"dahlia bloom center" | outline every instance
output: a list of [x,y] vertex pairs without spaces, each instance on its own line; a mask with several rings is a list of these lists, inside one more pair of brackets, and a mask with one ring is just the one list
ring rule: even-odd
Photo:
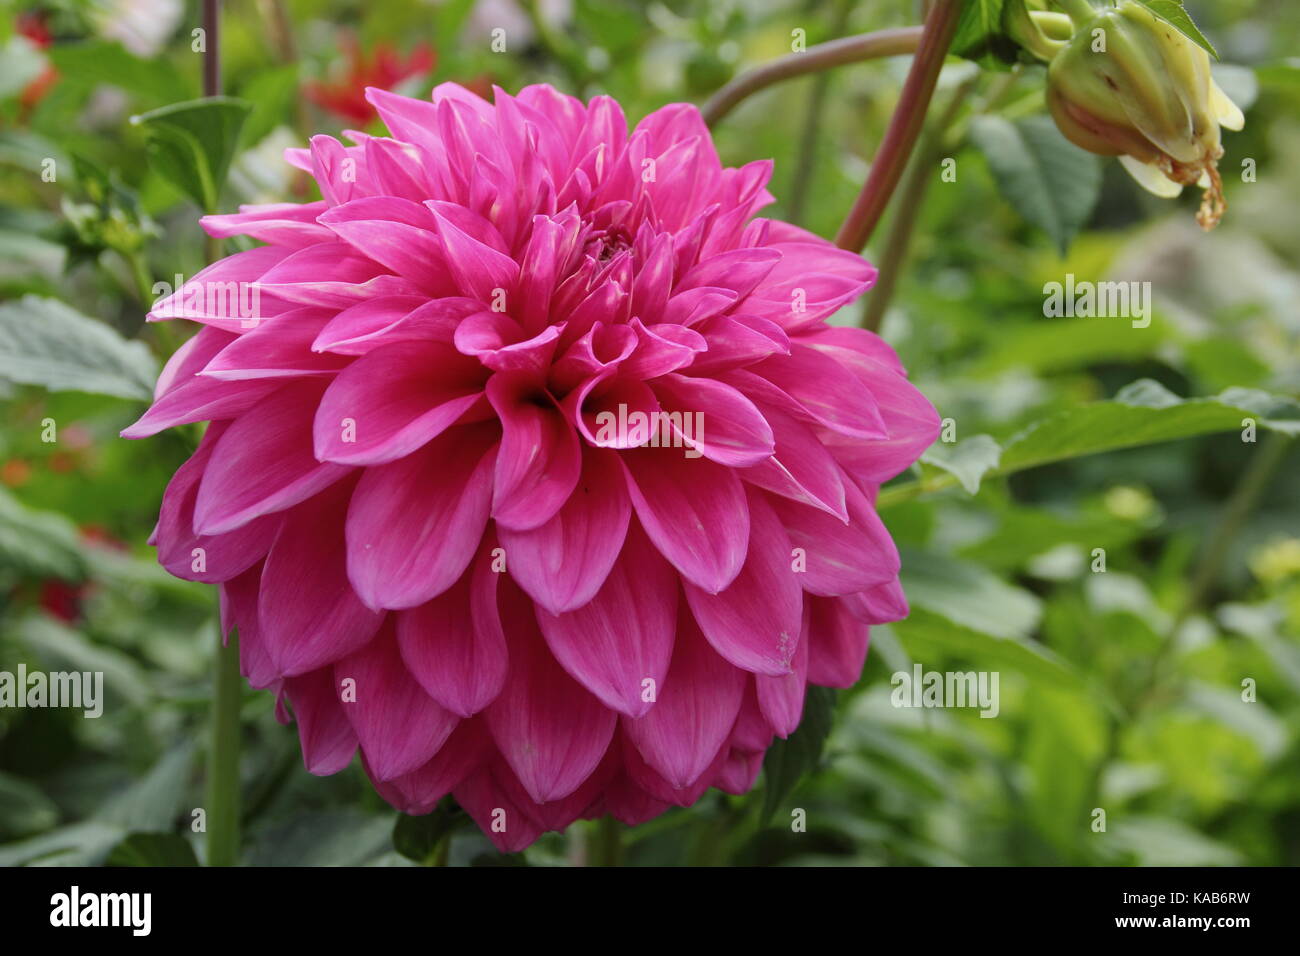
[[166,365],[151,409],[123,435],[139,438],[181,423],[211,421],[199,448],[168,485],[153,543],[172,574],[221,586],[224,629],[238,628],[242,670],[253,686],[272,690],[297,723],[308,770],[336,773],[357,753],[380,794],[404,812],[425,813],[450,792],[501,848],[516,850],[578,818],[609,813],[630,824],[696,801],[712,785],[736,794],[751,787],[771,741],[796,729],[808,683],[848,687],[860,675],[871,625],[905,615],[897,552],[873,505],[879,484],[908,467],[937,436],[939,418],[877,335],[825,321],[872,284],[876,271],[861,258],[799,228],[763,217],[771,163],[724,168],[694,107],[661,108],[630,130],[616,102],[600,96],[587,105],[543,85],[486,100],[448,83],[425,102],[371,89],[366,94],[393,137],[348,133],[354,146],[321,136],[286,158],[315,177],[321,201],[253,207],[203,219],[208,233],[262,242],[212,265],[157,307],[150,319],[189,318],[203,327]]

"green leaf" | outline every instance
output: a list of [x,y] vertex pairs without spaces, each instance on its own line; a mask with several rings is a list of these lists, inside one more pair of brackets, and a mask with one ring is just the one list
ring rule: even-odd
[[825,740],[832,728],[835,700],[834,690],[809,684],[805,698],[803,716],[798,728],[786,740],[776,739],[764,757],[763,768],[765,783],[759,822],[766,822],[805,775],[818,765]]
[[93,643],[81,634],[49,616],[34,613],[20,619],[14,629],[17,636],[51,669],[104,673],[105,696],[111,706],[114,696],[133,705],[141,705],[150,698],[152,691],[147,674],[132,657],[111,646]]
[[190,843],[180,835],[163,833],[137,833],[129,836],[115,846],[109,854],[105,865],[124,867],[162,867],[199,866],[198,860]]
[[393,823],[391,815],[375,816],[352,810],[341,810],[299,813],[283,822],[257,833],[249,841],[248,866],[353,866],[366,864],[390,852]]
[[94,816],[102,822],[119,825],[131,831],[157,833],[170,831],[182,810],[193,764],[194,748],[191,743],[183,743],[164,755],[142,778],[112,796]]
[[1104,716],[1098,711],[1095,700],[1085,693],[1070,693],[1056,688],[1034,687],[1025,706],[1034,719],[1028,722],[1023,757],[1029,777],[1029,819],[1067,861],[1077,861],[1087,844],[1083,842],[1094,835],[1089,828],[1095,795],[1092,791],[1093,769],[1105,752]]
[[132,123],[141,126],[147,133],[152,154],[159,171],[165,178],[193,200],[206,212],[214,212],[239,140],[241,129],[252,107],[244,101],[226,97],[212,97],[169,105],[132,118]]
[[1006,37],[1002,29],[1002,19],[1005,0],[968,0],[960,18],[950,50],[952,54],[976,61],[987,67],[1001,67],[1016,60],[1017,45]]
[[1007,473],[1084,455],[1154,443],[1208,433],[1240,429],[1244,417],[1255,417],[1260,427],[1292,434],[1300,433],[1300,405],[1292,400],[1249,389],[1232,389],[1215,398],[1182,400],[1153,380],[1141,380],[1122,389],[1112,401],[1089,404],[1062,411],[1034,425],[1006,446],[998,471]]
[[52,391],[76,391],[138,399],[150,399],[157,374],[156,363],[143,343],[126,340],[107,325],[85,316],[58,300],[29,295],[18,301],[0,304],[0,378],[23,384],[40,385]]
[[997,466],[1002,450],[996,441],[987,435],[977,435],[956,443],[935,442],[922,456],[921,460],[953,475],[967,492],[973,495],[978,493],[982,477]]
[[450,833],[467,820],[466,815],[454,807],[449,801],[445,801],[431,813],[420,816],[399,814],[393,828],[392,839],[394,849],[405,858],[420,863],[427,863]]
[[109,852],[125,835],[122,828],[95,822],[86,822],[61,827],[38,836],[0,847],[0,868],[32,864],[70,866],[92,866],[101,864]]
[[925,608],[954,622],[1002,638],[1025,638],[1035,629],[1041,613],[1040,601],[1027,591],[1011,586],[980,566],[938,553],[900,548],[902,560],[901,582],[910,603],[915,607]]
[[135,56],[117,42],[86,41],[54,44],[47,53],[61,76],[61,82],[71,81],[90,86],[105,84],[120,88],[134,95],[147,106],[173,99],[178,95],[193,95],[196,91],[192,82],[172,65],[169,59],[160,56],[148,59]]
[[256,145],[277,126],[284,122],[290,116],[299,92],[299,78],[297,65],[293,64],[259,73],[240,90],[241,98],[252,104],[252,111],[240,134],[240,145],[246,149]]
[[949,656],[979,662],[980,668],[995,669],[1004,668],[1022,674],[1033,682],[1062,687],[1080,687],[1082,678],[1069,664],[1041,645],[1018,638],[997,637],[961,624],[919,607],[914,607],[906,620],[888,625],[912,659],[932,663],[938,658]]
[[28,578],[57,578],[70,581],[82,580],[86,570],[75,525],[60,513],[29,510],[5,489],[0,487],[0,570],[11,569]]
[[[1001,476],[1051,463],[1094,454],[1213,433],[1244,429],[1247,419],[1261,429],[1292,435],[1300,434],[1300,401],[1254,389],[1232,388],[1213,398],[1181,399],[1153,380],[1139,380],[1122,389],[1113,400],[1091,403],[1063,410],[1037,422],[1005,444],[998,466],[982,477]],[[958,485],[956,476],[943,475],[936,478],[883,488],[876,505],[883,509],[925,493]]]
[[1088,219],[1099,197],[1102,180],[1102,167],[1100,159],[1069,142],[1060,132],[1051,118],[1045,115],[1035,115],[1013,122],[998,116],[984,115],[975,118],[970,129],[971,138],[987,159],[1001,194],[1025,219],[1048,234],[1064,256],[1073,238]]
[[1135,0],[1154,14],[1172,25],[1216,59],[1220,58],[1216,49],[1199,29],[1184,7],[1182,0]]
[[0,772],[0,839],[8,840],[47,830],[58,822],[60,815],[58,807],[34,784],[19,777]]

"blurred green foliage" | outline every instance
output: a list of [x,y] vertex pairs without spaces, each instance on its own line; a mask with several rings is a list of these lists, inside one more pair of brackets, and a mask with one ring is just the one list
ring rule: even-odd
[[[954,59],[942,75],[937,102],[951,117],[920,159],[936,166],[915,215],[910,244],[888,219],[867,254],[897,271],[892,300],[883,286],[835,318],[847,325],[878,308],[886,337],[965,444],[939,448],[882,497],[882,515],[904,550],[911,618],[874,631],[867,669],[858,686],[817,703],[836,712],[824,749],[799,739],[778,747],[761,791],[742,799],[715,794],[626,834],[625,862],[636,864],[1300,864],[1300,454],[1283,430],[1242,442],[1236,401],[1155,408],[1244,388],[1300,396],[1300,174],[1300,16],[1291,0],[1224,0],[1188,4],[1224,59],[1219,80],[1248,111],[1246,131],[1225,137],[1229,214],[1219,231],[1204,236],[1192,222],[1196,196],[1166,204],[1143,193],[1112,163],[1102,164],[1071,229],[1044,231],[989,138],[1034,128],[1042,112],[1042,68],[984,72]],[[167,479],[192,449],[192,429],[133,444],[115,436],[141,412],[140,399],[43,388],[15,365],[0,372],[0,666],[104,671],[109,701],[100,720],[64,710],[0,710],[0,863],[193,864],[191,809],[200,806],[214,595],[163,573],[146,544]],[[68,330],[58,354],[24,355],[75,370],[79,343],[110,331],[165,359],[185,333],[142,321],[154,281],[195,273],[205,254],[194,203],[149,155],[147,126],[129,118],[200,95],[200,56],[191,49],[198,4],[157,0],[131,21],[121,3],[58,0],[0,6],[0,334],[57,309]],[[436,67],[399,87],[418,96],[445,79],[486,90],[546,81],[579,95],[614,94],[633,120],[669,100],[701,101],[739,70],[789,52],[794,29],[810,42],[917,20],[917,4],[903,0],[574,0],[570,3],[233,0],[223,5],[226,92],[251,104],[220,205],[312,198],[280,152],[355,124],[316,105],[302,90],[348,75],[348,47],[434,48]],[[294,731],[275,722],[270,694],[247,692],[243,709],[246,863],[405,864],[428,857],[441,833],[453,831],[449,863],[509,864],[453,810],[399,824],[356,769],[322,780],[302,771]],[[857,193],[892,110],[907,62],[895,59],[786,83],[748,100],[715,131],[724,162],[775,157],[775,215],[831,236]],[[1043,317],[1044,285],[1066,278],[1152,282],[1155,310],[1149,329],[1122,319]],[[892,707],[891,676],[919,665],[931,671],[998,671],[1000,713]],[[574,860],[595,831],[579,826],[568,836],[548,835],[525,855],[535,865]],[[141,347],[115,342],[120,383],[140,375]],[[1143,401],[1080,412],[1138,380]],[[1033,426],[1034,455],[1015,464],[1015,438]],[[1045,174],[1040,206],[1072,186]],[[49,44],[22,38],[37,12]],[[507,51],[492,52],[491,29],[507,26]]]

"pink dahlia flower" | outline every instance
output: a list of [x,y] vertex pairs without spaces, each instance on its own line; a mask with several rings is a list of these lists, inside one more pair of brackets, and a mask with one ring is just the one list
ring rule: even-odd
[[152,408],[123,434],[139,438],[182,423],[211,421],[199,448],[168,485],[154,539],[163,565],[178,577],[220,584],[224,628],[238,627],[243,674],[290,704],[309,771],[329,775],[347,766],[357,750],[379,793],[405,813],[427,813],[447,792],[507,851],[579,819],[608,813],[631,825],[697,800],[711,786],[736,794],[751,788],[768,745],[798,726],[807,684],[849,687],[862,669],[870,625],[906,615],[896,549],[872,506],[879,484],[909,466],[937,435],[939,419],[887,345],[869,331],[828,326],[826,318],[871,285],[876,271],[862,259],[794,226],[754,216],[769,201],[770,161],[724,169],[695,107],[671,104],[629,130],[617,102],[601,96],[587,105],[540,85],[489,102],[447,83],[427,103],[371,88],[367,94],[394,138],[349,133],[353,147],[321,135],[286,158],[316,178],[323,201],[254,207],[202,220],[211,236],[247,236],[265,244],[221,259],[156,307],[150,318],[185,317],[204,326],[165,366]]

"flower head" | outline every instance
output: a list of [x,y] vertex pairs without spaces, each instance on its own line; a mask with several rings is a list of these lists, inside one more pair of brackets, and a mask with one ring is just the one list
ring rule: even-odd
[[1117,7],[1098,10],[1093,20],[1077,24],[1074,36],[1049,65],[1047,96],[1048,107],[1064,135],[1081,148],[1104,155],[1118,156],[1127,170],[1147,189],[1165,198],[1179,195],[1185,185],[1200,185],[1206,192],[1198,220],[1204,228],[1213,228],[1226,209],[1217,162],[1223,156],[1220,127],[1237,130],[1244,126],[1244,116],[1212,79],[1208,53],[1179,30],[1134,0],[1122,0]]
[[166,365],[153,407],[123,434],[138,438],[181,423],[211,420],[200,447],[168,485],[155,538],[162,564],[179,577],[220,583],[225,628],[238,627],[243,671],[255,687],[271,688],[293,707],[307,768],[324,775],[347,766],[357,749],[380,794],[405,812],[426,813],[449,791],[501,848],[518,849],[580,817],[609,813],[630,824],[695,801],[712,785],[736,794],[751,787],[770,742],[798,726],[807,685],[848,686],[860,676],[870,625],[905,615],[897,552],[872,505],[879,484],[908,467],[937,436],[940,421],[886,344],[869,331],[828,326],[826,318],[871,285],[876,271],[861,258],[791,225],[754,216],[768,201],[769,161],[724,169],[695,107],[668,105],[629,130],[617,102],[600,96],[587,105],[540,85],[487,102],[449,83],[427,102],[367,91],[394,138],[356,135],[353,147],[322,135],[287,158],[316,177],[323,201],[256,207],[203,219],[208,232],[266,243],[217,262],[156,307],[150,318],[187,317],[205,326]]

